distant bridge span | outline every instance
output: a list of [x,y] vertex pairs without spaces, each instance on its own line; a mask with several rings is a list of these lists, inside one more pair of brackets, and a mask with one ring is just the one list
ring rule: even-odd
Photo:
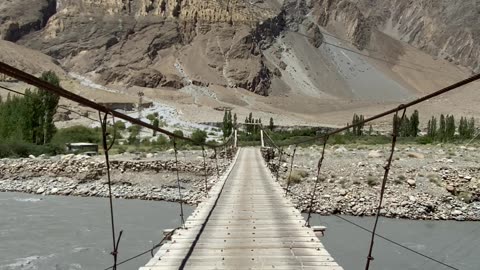
[[177,230],[172,236],[172,241],[166,243],[148,263],[139,270],[188,269],[279,269],[283,270],[294,269],[343,270],[334,260],[324,247],[311,228],[305,226],[305,221],[302,215],[284,195],[284,190],[276,183],[267,169],[258,148],[241,148],[228,173],[210,190],[210,198],[199,206],[186,221],[184,229]]

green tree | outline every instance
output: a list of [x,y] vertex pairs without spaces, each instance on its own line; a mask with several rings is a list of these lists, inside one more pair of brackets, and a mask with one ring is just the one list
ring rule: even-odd
[[200,145],[205,143],[206,142],[207,134],[205,131],[198,129],[192,133],[191,138],[194,142],[195,144]]
[[117,120],[114,125],[115,129],[119,130],[117,131],[122,131],[126,130],[126,127],[125,122]]
[[364,122],[363,124],[364,118],[364,117],[365,116],[361,115],[354,114],[352,121],[353,129],[353,135],[356,136],[362,136],[363,134]]
[[64,147],[68,143],[84,142],[95,143],[99,143],[101,139],[101,135],[99,131],[94,129],[79,125],[74,126],[58,130],[53,137],[51,143],[59,146]]
[[468,132],[468,138],[472,138],[474,137],[476,132],[475,127],[475,119],[472,117],[468,122],[468,128],[467,126]]
[[446,123],[445,116],[442,114],[441,113],[439,124],[439,128],[437,132],[438,136],[438,139],[441,141],[445,141],[446,139]]
[[226,110],[224,114],[223,122],[222,125],[222,129],[224,138],[226,138],[230,136],[232,132],[233,124],[232,116],[231,111],[227,110]]
[[272,117],[270,119],[269,126],[269,130],[272,131],[273,131],[274,127],[274,121]]
[[454,116],[452,115],[447,115],[446,120],[446,141],[452,141],[454,138],[456,129]]
[[436,118],[432,116],[431,120],[429,120],[427,127],[427,136],[431,138],[431,139],[435,139],[437,136],[437,120]]
[[419,123],[420,125],[419,118],[419,114],[418,110],[414,110],[413,114],[411,115],[410,122],[410,129],[409,136],[416,137],[418,136],[419,128]]
[[140,135],[140,126],[136,125],[133,125],[129,127],[128,130],[130,133],[128,138],[127,139],[128,144],[133,145],[138,145],[140,142],[139,133]]
[[[53,122],[53,118],[57,110],[58,105],[60,97],[58,95],[42,89],[39,89],[38,92],[40,96],[42,109],[43,113],[43,117],[41,126],[43,127],[43,144],[50,142],[56,130],[55,126]],[[41,75],[40,79],[45,81],[55,86],[60,86],[60,80],[56,74],[52,71],[47,71]]]
[[[156,118],[152,121],[152,125],[156,128],[160,128],[159,127],[160,122],[158,118]],[[157,130],[153,130],[153,134],[152,134],[154,138],[157,134]]]

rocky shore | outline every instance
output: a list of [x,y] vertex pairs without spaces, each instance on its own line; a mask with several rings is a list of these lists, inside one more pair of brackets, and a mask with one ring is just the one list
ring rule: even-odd
[[[476,147],[444,146],[398,146],[388,180],[381,215],[385,217],[426,220],[480,220],[480,169],[477,163],[480,157]],[[360,216],[371,216],[375,214],[380,192],[380,187],[388,152],[388,146],[334,146],[327,149],[320,177],[320,181],[312,209],[316,213],[324,215],[337,214]],[[308,212],[311,195],[316,177],[316,170],[321,151],[319,147],[297,148],[290,185],[290,197],[300,210]],[[286,189],[289,174],[291,157],[285,155],[280,164],[280,184]],[[278,156],[268,162],[268,166],[275,177],[279,165]],[[292,148],[287,152],[292,153]]]
[[[0,192],[22,192],[43,195],[48,195],[108,197],[108,187],[106,175],[106,166],[103,157],[91,157],[79,155],[66,155],[57,157],[45,158],[7,159],[0,160]],[[180,201],[180,196],[177,183],[175,162],[170,158],[157,157],[150,153],[150,158],[146,160],[132,160],[121,156],[113,157],[111,163],[112,193],[117,198],[151,200]],[[178,164],[182,197],[184,202],[191,204],[196,204],[205,198],[205,184],[203,158],[200,151],[192,151],[186,156],[182,157]],[[210,156],[207,161],[208,189],[217,181],[215,160]],[[229,163],[223,159],[218,159],[218,166],[221,174]]]

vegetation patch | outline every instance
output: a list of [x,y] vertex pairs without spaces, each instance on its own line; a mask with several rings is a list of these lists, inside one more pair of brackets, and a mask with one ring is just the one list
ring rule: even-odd
[[294,169],[289,176],[287,180],[287,183],[290,184],[297,184],[301,182],[304,178],[308,177],[308,172],[304,170],[298,170]]

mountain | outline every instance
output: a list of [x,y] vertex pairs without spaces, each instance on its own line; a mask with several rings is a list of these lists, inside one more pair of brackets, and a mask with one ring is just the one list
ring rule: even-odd
[[287,119],[301,119],[307,122],[320,118],[338,122],[336,117],[330,118],[330,113],[342,111],[346,115],[359,108],[369,111],[392,102],[403,102],[445,86],[480,70],[480,30],[478,1],[442,0],[316,0],[46,0],[4,0],[0,5],[0,38],[17,43],[8,46],[27,47],[47,55],[69,74],[78,74],[129,96],[140,90],[155,98],[161,97],[182,106],[188,103],[194,106],[184,111],[194,108],[234,107],[242,114],[250,110],[261,111],[266,115],[283,115]]

